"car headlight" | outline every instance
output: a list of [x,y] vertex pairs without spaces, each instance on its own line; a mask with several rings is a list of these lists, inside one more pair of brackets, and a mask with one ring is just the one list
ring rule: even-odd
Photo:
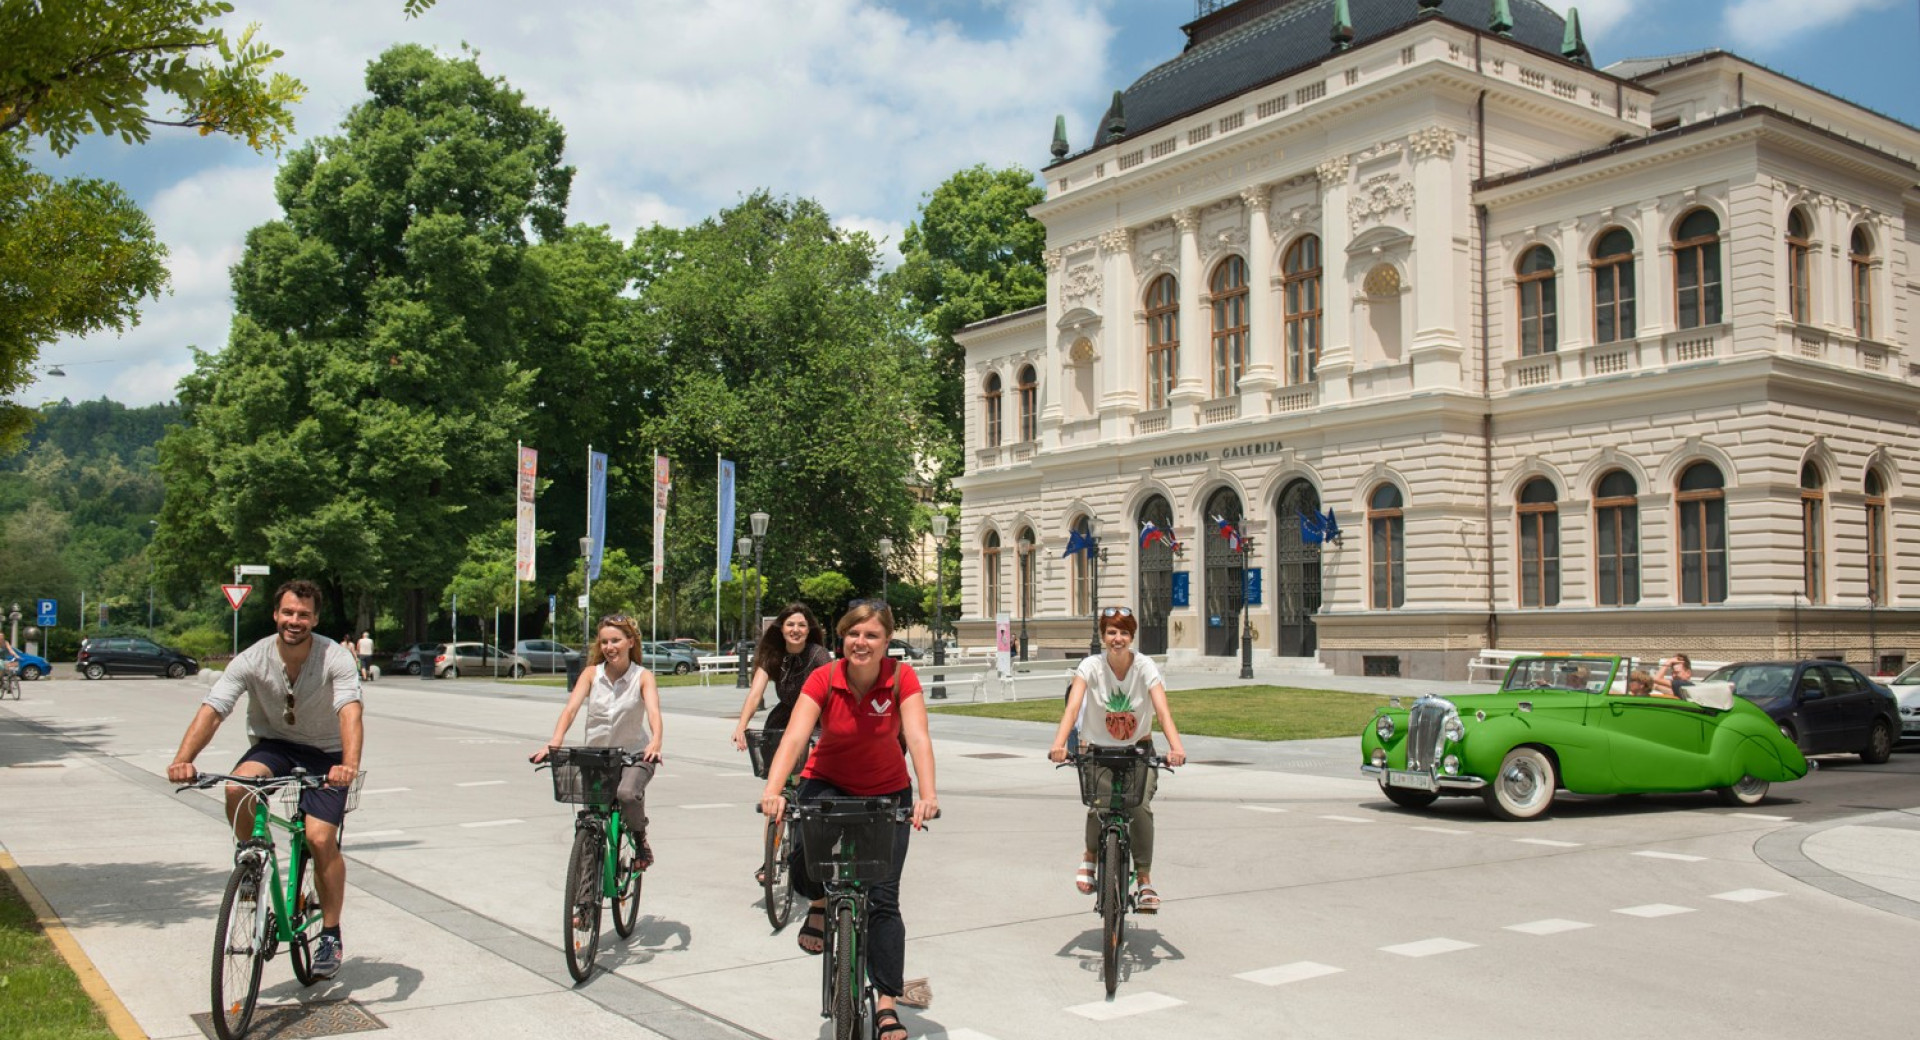
[[1442,762],[1443,771],[1450,776],[1458,776],[1460,769],[1460,761],[1457,755],[1446,755]]
[[1387,762],[1387,755],[1384,749],[1376,747],[1371,754],[1371,764],[1377,768],[1384,768]]
[[1446,741],[1456,743],[1463,739],[1465,730],[1464,722],[1457,714],[1448,716],[1442,725],[1442,733]]
[[1391,740],[1394,735],[1395,727],[1391,716],[1381,715],[1376,718],[1375,730],[1378,737],[1383,741]]

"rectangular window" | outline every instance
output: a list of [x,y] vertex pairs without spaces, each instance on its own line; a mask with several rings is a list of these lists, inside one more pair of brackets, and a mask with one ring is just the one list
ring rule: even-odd
[[1637,537],[1637,505],[1603,506],[1596,510],[1596,545],[1598,580],[1597,601],[1602,606],[1629,606],[1637,604],[1640,583]]

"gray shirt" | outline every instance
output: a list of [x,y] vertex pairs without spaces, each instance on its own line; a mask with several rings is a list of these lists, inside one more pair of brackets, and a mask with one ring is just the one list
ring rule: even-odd
[[[247,715],[249,736],[256,742],[265,739],[284,740],[339,754],[344,748],[336,713],[348,704],[361,701],[357,662],[351,650],[321,635],[310,635],[313,645],[297,681],[290,685],[277,648],[278,634],[267,636],[241,652],[220,676],[203,702],[226,719],[244,692],[250,694]],[[290,692],[295,720],[290,726],[284,720]]]

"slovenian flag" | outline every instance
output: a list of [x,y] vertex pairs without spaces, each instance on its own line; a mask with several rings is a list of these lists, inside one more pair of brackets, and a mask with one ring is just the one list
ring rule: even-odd
[[1235,552],[1242,552],[1245,548],[1245,540],[1233,523],[1218,515],[1214,515],[1212,519],[1221,538],[1226,541],[1229,550]]
[[1150,548],[1159,543],[1163,543],[1172,551],[1178,551],[1180,547],[1167,530],[1159,527],[1150,521],[1143,520],[1139,546],[1143,549]]

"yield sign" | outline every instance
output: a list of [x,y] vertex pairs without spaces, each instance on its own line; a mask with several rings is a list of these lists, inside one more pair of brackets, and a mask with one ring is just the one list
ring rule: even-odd
[[250,593],[252,586],[243,584],[223,584],[222,589],[233,610],[237,611]]

